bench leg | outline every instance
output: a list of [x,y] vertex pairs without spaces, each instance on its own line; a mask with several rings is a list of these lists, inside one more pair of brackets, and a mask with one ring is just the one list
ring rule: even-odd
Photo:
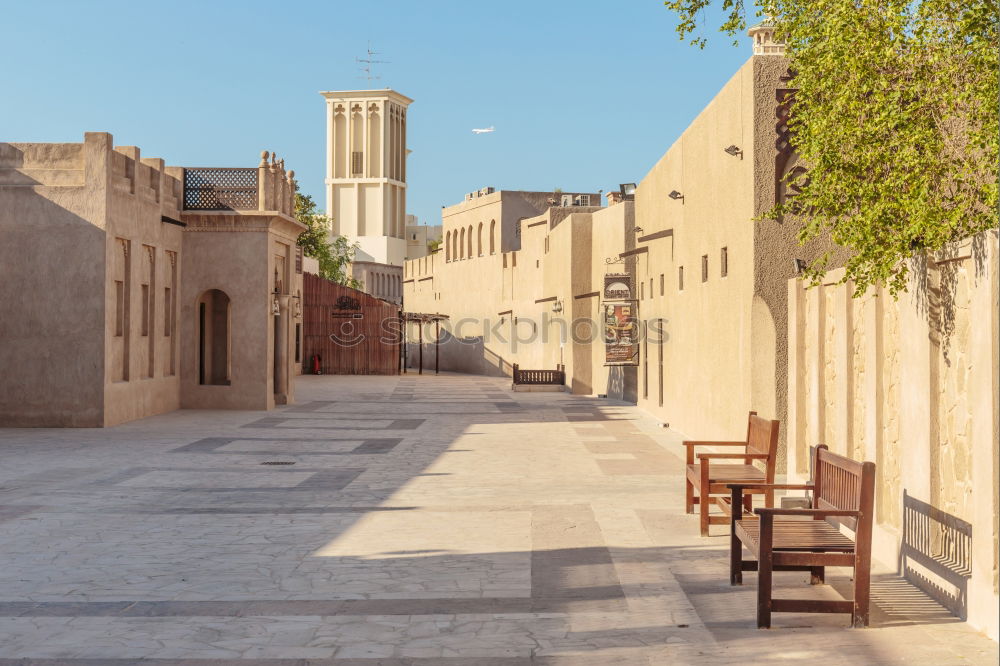
[[854,578],[852,626],[856,628],[869,627],[870,589],[870,556],[856,555],[854,573]]
[[742,573],[743,569],[742,552],[742,544],[737,535],[737,521],[741,518],[735,507],[740,506],[744,499],[741,488],[733,488],[731,493],[730,504],[732,508],[730,516],[730,579],[731,585],[742,585]]
[[773,551],[772,553],[773,535],[773,524],[771,516],[763,515],[760,519],[759,531],[760,543],[758,563],[758,592],[757,615],[757,625],[759,629],[771,627],[771,610]]
[[730,573],[731,585],[743,585],[743,580],[742,573],[743,569],[742,550],[742,543],[736,535],[734,528],[731,533],[730,554]]
[[685,495],[685,510],[687,514],[692,514],[694,511],[694,488],[692,483],[689,479],[685,479],[686,486]]
[[815,566],[810,568],[810,585],[825,584],[825,566]]
[[701,481],[699,491],[699,500],[700,532],[701,536],[709,536],[709,510],[710,506],[709,499],[709,491],[710,487],[709,480],[709,466],[707,461],[703,461],[700,468],[701,474]]

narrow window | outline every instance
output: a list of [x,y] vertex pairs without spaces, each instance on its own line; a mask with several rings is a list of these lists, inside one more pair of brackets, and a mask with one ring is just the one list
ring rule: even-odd
[[644,293],[644,282],[640,282],[640,300],[642,300],[645,298]]
[[708,279],[708,255],[703,255],[701,259],[701,268],[702,282],[706,282]]
[[141,287],[142,310],[141,331],[141,336],[149,336],[150,305],[149,284],[142,284]]
[[363,153],[360,151],[352,151],[352,175],[363,175]]
[[654,297],[654,281],[652,277],[649,279],[650,287],[649,297],[652,298]]
[[[642,355],[643,359],[643,398],[648,399],[648,340],[649,336],[648,325],[648,321],[644,321],[643,326],[644,334],[642,339],[643,351]],[[640,283],[640,290],[641,292],[643,283]]]
[[303,325],[297,323],[295,326],[295,362],[297,363],[301,362],[301,326]]
[[728,273],[728,250],[726,246],[721,249],[720,265],[720,269],[721,277],[726,277]]
[[115,336],[120,337],[124,335],[124,308],[125,304],[124,291],[124,282],[115,280],[116,296],[115,323]]
[[659,278],[660,284],[660,296],[663,296],[665,292],[665,276],[664,274],[660,274]]
[[167,337],[171,336],[171,315],[172,309],[171,288],[167,287],[164,290],[164,331],[163,335]]
[[683,291],[684,287],[684,267],[680,266],[678,269],[678,289]]

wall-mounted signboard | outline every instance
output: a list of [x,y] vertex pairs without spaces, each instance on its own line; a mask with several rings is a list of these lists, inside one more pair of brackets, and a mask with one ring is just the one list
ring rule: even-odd
[[615,273],[604,275],[604,288],[602,296],[602,300],[613,301],[627,301],[634,298],[632,284],[632,275],[621,273]]
[[602,303],[603,328],[606,353],[605,365],[638,365],[639,343],[639,327],[637,319],[637,302],[633,300],[627,301],[606,301]]

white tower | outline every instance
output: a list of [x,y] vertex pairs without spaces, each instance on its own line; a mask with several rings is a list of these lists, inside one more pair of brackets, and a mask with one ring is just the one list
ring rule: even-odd
[[390,89],[378,90],[320,92],[326,100],[327,116],[326,182],[327,213],[333,220],[333,233],[360,243],[356,261],[401,266],[405,258],[406,170],[406,111],[412,100]]

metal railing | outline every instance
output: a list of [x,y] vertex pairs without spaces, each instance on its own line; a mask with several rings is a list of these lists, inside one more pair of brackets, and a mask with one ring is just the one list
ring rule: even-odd
[[258,206],[258,168],[184,168],[184,210],[256,210]]

